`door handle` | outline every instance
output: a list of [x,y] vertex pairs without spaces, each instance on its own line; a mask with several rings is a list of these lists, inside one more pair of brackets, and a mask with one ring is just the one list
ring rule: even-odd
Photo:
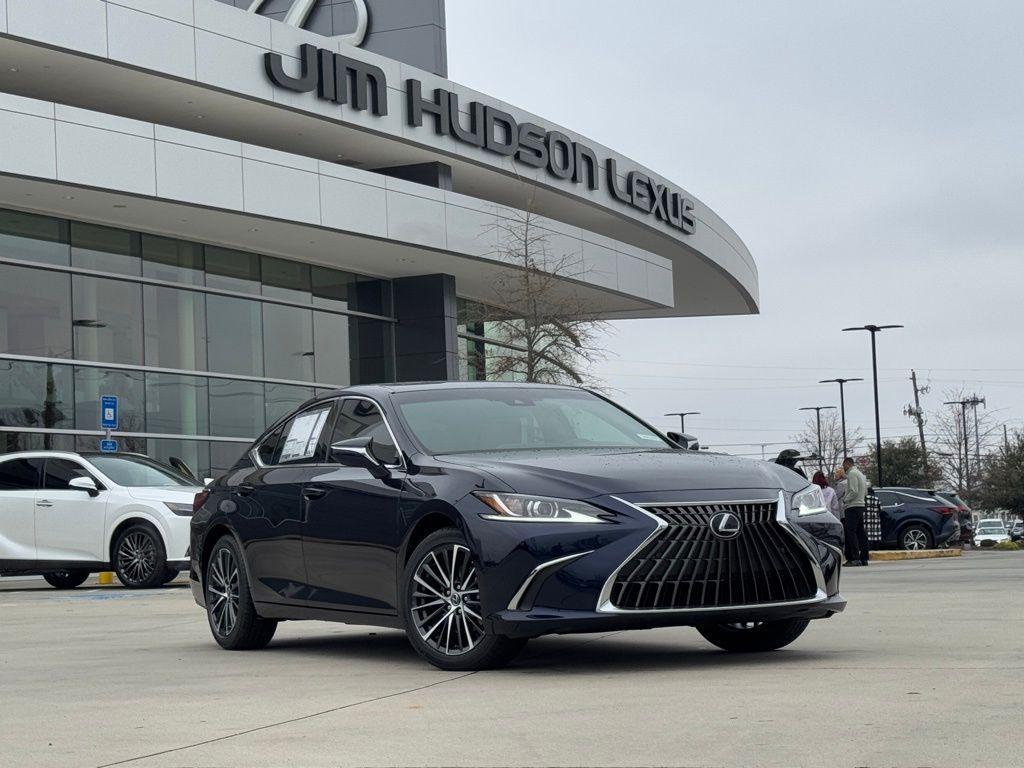
[[238,495],[246,496],[250,494],[255,490],[254,486],[246,484],[236,486],[235,491]]
[[52,507],[53,505],[51,501],[45,500],[39,500],[36,502],[36,506],[41,507]]
[[303,497],[309,500],[321,498],[327,494],[327,489],[321,486],[313,485],[304,487],[302,493]]

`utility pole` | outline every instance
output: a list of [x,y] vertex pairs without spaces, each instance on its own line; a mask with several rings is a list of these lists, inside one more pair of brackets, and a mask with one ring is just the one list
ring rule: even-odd
[[914,391],[914,405],[905,409],[905,414],[912,416],[917,423],[919,434],[922,454],[923,472],[925,479],[929,477],[928,457],[924,431],[924,415],[920,405],[919,395],[928,392],[929,387],[925,386],[919,387],[917,382],[916,371],[912,369],[911,374],[911,379]]
[[679,416],[681,421],[681,433],[686,433],[685,426],[685,417],[695,415],[700,415],[700,412],[677,412],[675,413],[668,413],[663,415],[668,416]]
[[974,423],[975,437],[975,466],[980,468],[980,442],[979,425],[977,413],[977,406],[980,404],[987,408],[986,398],[980,398],[975,394],[969,398],[968,404],[972,406]]
[[817,449],[819,464],[819,470],[824,472],[823,459],[823,451],[821,431],[821,421],[820,412],[823,410],[835,409],[835,406],[812,406],[810,407],[804,407],[797,409],[803,411],[814,410],[816,414],[817,436]]
[[963,448],[964,470],[963,475],[965,495],[969,498],[971,494],[970,493],[969,434],[967,426],[967,418],[966,413],[967,407],[970,403],[970,399],[963,399],[958,401],[947,401],[943,404],[952,405],[959,405],[961,410],[963,437]]
[[844,384],[851,382],[863,381],[863,378],[836,378],[829,380],[823,380],[818,383],[835,383],[839,384],[840,398],[841,423],[843,459],[849,455],[847,445],[847,435],[845,414]]
[[[1004,422],[1003,428],[1004,436],[1004,449],[1007,454],[1009,453],[1009,448],[1008,431],[1007,426]],[[762,451],[763,454],[763,448]]]
[[871,346],[873,381],[876,439],[877,487],[884,487],[883,476],[882,444],[880,430],[880,419],[876,338],[877,333],[883,330],[903,328],[903,326],[898,324],[882,325],[870,324],[858,327],[850,327],[842,329],[842,331],[868,331],[871,336]]

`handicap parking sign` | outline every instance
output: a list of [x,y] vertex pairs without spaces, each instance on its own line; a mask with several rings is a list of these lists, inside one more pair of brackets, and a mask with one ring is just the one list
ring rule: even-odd
[[101,423],[100,425],[102,429],[116,429],[118,425],[118,398],[115,396],[102,396],[101,401]]

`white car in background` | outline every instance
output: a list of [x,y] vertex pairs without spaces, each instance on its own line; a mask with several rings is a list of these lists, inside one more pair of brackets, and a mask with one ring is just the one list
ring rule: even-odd
[[28,451],[0,455],[0,576],[41,575],[56,588],[73,588],[83,583],[92,572],[114,570],[126,588],[156,587],[171,580],[188,565],[189,530],[194,496],[201,489],[194,479],[141,455],[51,451]]
[[974,542],[975,546],[991,546],[1003,542],[1008,542],[1011,540],[1005,524],[1001,519],[995,518],[991,519],[983,519],[979,521],[974,532]]

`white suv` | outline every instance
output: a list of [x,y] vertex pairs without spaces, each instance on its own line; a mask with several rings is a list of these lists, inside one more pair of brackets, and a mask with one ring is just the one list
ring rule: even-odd
[[188,566],[189,529],[194,495],[200,490],[196,481],[146,457],[133,454],[76,453],[53,451],[31,451],[0,455],[0,575],[41,575],[55,588],[73,588],[83,583],[92,572],[114,570],[123,584],[131,588],[155,587],[168,582]]

